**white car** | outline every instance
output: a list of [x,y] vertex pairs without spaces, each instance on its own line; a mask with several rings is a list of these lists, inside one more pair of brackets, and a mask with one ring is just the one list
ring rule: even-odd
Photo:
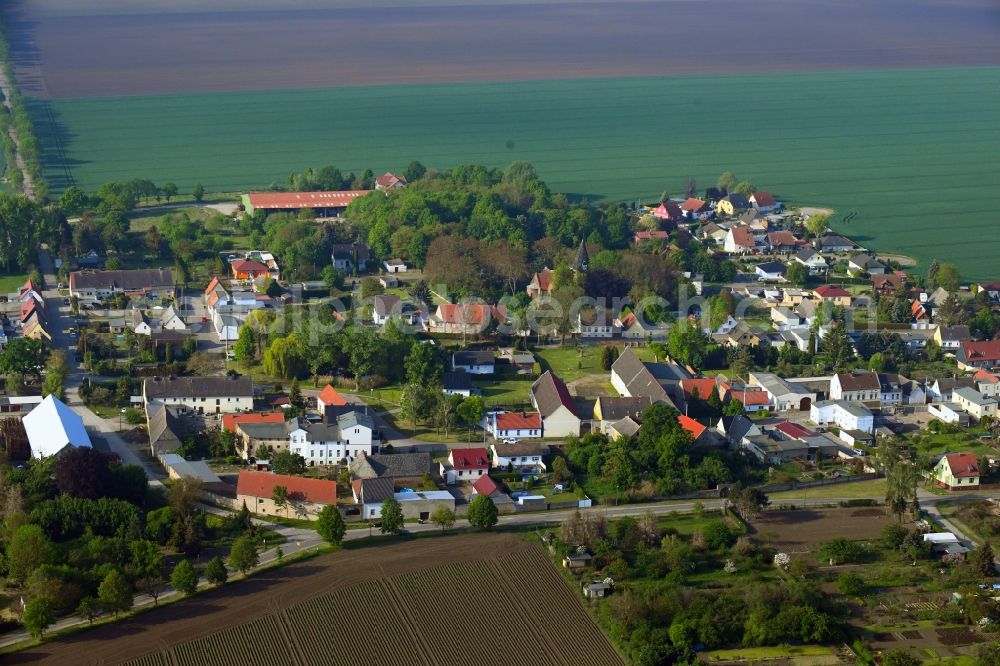
[[503,440],[503,443],[509,445],[514,445],[518,444],[518,440],[515,438],[507,438]]

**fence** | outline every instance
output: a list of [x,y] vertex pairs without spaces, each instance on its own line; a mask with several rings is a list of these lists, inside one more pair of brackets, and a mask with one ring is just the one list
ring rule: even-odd
[[805,482],[795,482],[763,486],[759,488],[762,492],[767,493],[805,489],[833,485],[837,485],[862,481],[871,480],[878,478],[878,473],[867,473],[850,476],[828,479],[823,479]]

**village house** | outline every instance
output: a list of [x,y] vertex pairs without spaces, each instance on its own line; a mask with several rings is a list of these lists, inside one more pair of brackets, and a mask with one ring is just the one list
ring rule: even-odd
[[728,216],[733,216],[743,211],[749,210],[753,207],[750,201],[744,195],[737,193],[731,193],[718,201],[715,208],[716,212]]
[[667,388],[679,385],[681,380],[690,378],[690,374],[681,367],[673,364],[657,363],[643,363],[631,348],[626,348],[612,365],[611,376],[611,384],[620,395],[630,397],[648,397],[652,403],[660,403],[675,406]]
[[268,459],[275,454],[289,449],[290,441],[289,435],[292,430],[298,428],[298,422],[294,420],[290,421],[274,421],[270,419],[248,420],[234,423],[234,431],[236,435],[236,446],[237,454],[245,460],[252,458],[259,459]]
[[164,309],[160,315],[159,320],[159,328],[165,331],[188,332],[188,327],[176,310],[172,303]]
[[877,373],[878,380],[880,385],[879,394],[879,401],[882,406],[898,405],[903,403],[903,386],[907,380],[899,375],[892,373]]
[[391,478],[376,478],[362,479],[358,478],[351,481],[352,494],[356,504],[360,505],[360,511],[362,518],[366,520],[377,519],[381,517],[382,504],[388,499],[393,498],[394,494],[394,485]]
[[808,268],[810,277],[820,275],[826,272],[828,268],[827,262],[819,252],[809,247],[805,247],[800,250],[792,257],[792,261],[803,265]]
[[984,370],[979,370],[973,376],[973,380],[979,393],[985,397],[1000,398],[1000,377]]
[[620,332],[621,337],[626,340],[661,340],[667,338],[669,334],[669,326],[664,323],[650,323],[645,321],[645,317],[637,317],[630,312],[624,316],[615,321],[616,330]]
[[754,436],[758,436],[762,434],[760,428],[753,422],[745,416],[741,415],[737,416],[722,416],[716,424],[715,428],[718,434],[724,437],[728,442],[733,450],[742,450],[746,438]]
[[733,254],[754,254],[757,250],[757,242],[751,229],[745,226],[734,226],[728,230],[724,243],[723,248],[725,252]]
[[837,373],[830,382],[830,398],[834,400],[840,400],[862,402],[872,402],[879,401],[880,397],[881,387],[878,374],[874,372]]
[[408,269],[407,265],[400,257],[384,260],[383,265],[387,273],[392,274],[405,273]]
[[513,469],[522,472],[544,471],[546,468],[543,458],[549,447],[537,442],[519,442],[515,444],[506,444],[502,442],[495,442],[491,447],[494,468],[501,470]]
[[398,176],[390,172],[386,172],[386,173],[375,178],[375,190],[386,190],[400,188],[404,187],[407,183],[406,179],[402,176]]
[[580,436],[581,420],[577,414],[574,402],[565,384],[552,371],[546,371],[540,378],[533,383],[530,394],[531,403],[541,416],[543,424],[543,432],[545,437],[559,437]]
[[978,388],[975,380],[970,377],[947,377],[936,379],[928,388],[928,395],[933,402],[952,402],[954,390],[961,387],[966,387],[974,389]]
[[885,267],[872,256],[867,254],[862,253],[851,256],[848,262],[848,269],[852,274],[857,275],[867,274],[873,276],[881,275],[885,273]]
[[805,325],[805,321],[801,315],[786,307],[780,306],[770,308],[770,314],[773,325],[779,331],[787,330],[793,328],[797,328]]
[[778,465],[795,460],[800,460],[808,457],[809,449],[807,444],[803,441],[795,439],[783,439],[770,436],[766,434],[745,437],[742,447],[743,451],[757,460],[759,464]]
[[317,411],[321,414],[325,414],[329,410],[349,411],[349,404],[345,397],[341,394],[331,385],[327,384],[322,390],[317,397]]
[[955,350],[960,348],[963,342],[973,340],[969,326],[965,325],[943,326],[936,327],[934,335],[934,339],[941,349],[946,350]]
[[891,273],[889,274],[875,274],[871,276],[872,285],[873,291],[884,297],[892,297],[899,289],[905,285],[905,275],[897,273]]
[[600,422],[600,431],[606,433],[611,424],[627,417],[633,417],[637,419],[644,409],[652,404],[650,398],[645,396],[633,397],[621,397],[599,396],[595,402],[593,412],[594,419]]
[[364,479],[387,478],[400,485],[418,485],[423,482],[424,476],[432,471],[430,454],[425,452],[409,453],[377,454],[356,457],[349,464],[349,470],[354,478]]
[[817,241],[817,249],[822,252],[827,253],[841,253],[848,252],[855,249],[856,245],[851,241],[841,236],[832,234],[829,234],[824,236]]
[[451,366],[453,371],[463,371],[473,375],[487,375],[494,374],[495,370],[495,357],[493,351],[459,351],[453,353]]
[[435,510],[442,507],[454,512],[456,502],[454,495],[445,490],[422,490],[404,489],[393,494],[393,498],[399,503],[404,518],[424,522],[428,521]]
[[801,246],[801,242],[789,231],[775,231],[766,234],[766,243],[771,253],[778,254],[786,254],[796,252]]
[[145,403],[156,401],[168,406],[182,406],[198,413],[227,413],[253,410],[253,379],[248,376],[228,376],[224,377],[156,377],[145,379],[143,383],[143,398]]
[[346,275],[365,272],[370,258],[370,252],[369,248],[365,243],[357,243],[339,244],[334,244],[331,249],[331,261],[334,268]]
[[490,464],[490,459],[486,448],[482,447],[475,448],[451,449],[446,461],[439,462],[439,474],[445,481],[447,485],[452,485],[462,482],[474,483],[489,472]]
[[552,278],[554,271],[546,267],[540,271],[535,273],[526,288],[526,292],[530,298],[534,298],[542,296],[551,296],[552,288]]
[[659,219],[669,222],[674,223],[678,222],[683,219],[684,213],[678,203],[669,199],[659,204],[652,212],[652,215]]
[[850,307],[852,301],[852,297],[850,293],[842,287],[831,285],[823,285],[814,290],[814,296],[824,303],[828,303],[835,307]]
[[605,308],[589,308],[581,308],[577,314],[574,331],[580,338],[611,338],[616,334],[615,318],[611,311]]
[[[238,477],[236,495],[238,505],[245,504],[252,513],[264,515],[272,515],[312,520],[317,519],[319,513],[325,506],[337,504],[336,482],[332,481],[254,471],[241,470]],[[287,494],[287,504],[281,507],[273,500],[275,487],[283,487]]]
[[833,424],[842,429],[855,430],[871,433],[874,429],[874,417],[871,411],[864,405],[858,402],[851,402],[843,400],[827,400],[813,403],[810,410],[810,420],[817,425],[824,425]]
[[541,415],[537,412],[491,412],[485,417],[486,431],[498,440],[511,439],[539,438],[543,436]]
[[928,405],[928,414],[933,417],[945,423],[951,423],[966,427],[972,425],[972,419],[970,415],[963,410],[957,402],[939,402]]
[[247,215],[254,215],[259,211],[264,214],[277,213],[299,213],[310,210],[315,218],[337,217],[343,213],[352,201],[371,192],[371,190],[343,190],[337,191],[275,192],[263,192],[242,194],[242,206]]
[[775,410],[780,412],[791,411],[810,411],[812,403],[816,401],[817,395],[801,384],[789,382],[773,373],[761,372],[750,372],[749,377],[750,385],[757,386],[769,396],[769,400]]
[[69,296],[77,298],[82,302],[92,302],[109,298],[121,293],[131,296],[143,296],[153,299],[172,299],[174,295],[174,279],[170,269],[138,269],[136,270],[101,270],[75,271],[69,274]]
[[750,197],[749,202],[756,210],[762,213],[770,212],[780,208],[781,204],[777,202],[770,192],[755,192]]
[[237,258],[230,263],[233,280],[246,280],[253,281],[262,278],[270,277],[270,271],[268,267],[262,263],[251,259],[241,258]]
[[633,243],[640,244],[655,240],[661,240],[665,241],[669,239],[669,232],[662,230],[643,230],[641,231],[636,231],[633,235]]
[[302,456],[307,467],[348,463],[360,456],[369,456],[378,452],[380,441],[374,436],[375,428],[371,416],[356,411],[339,414],[335,421],[325,421],[317,423],[295,419],[288,423],[289,450],[293,453]]
[[950,490],[965,490],[977,489],[980,484],[980,472],[978,460],[974,454],[968,453],[945,454],[936,464],[933,473],[934,480],[940,487]]
[[442,392],[447,395],[459,395],[464,397],[468,397],[478,392],[472,382],[472,375],[464,371],[447,371],[443,373],[441,381]]
[[77,448],[91,448],[92,444],[81,417],[53,394],[49,394],[33,409],[21,419],[33,459],[57,455],[68,447]]
[[1000,339],[985,341],[962,341],[955,356],[960,369],[970,371],[978,369],[985,369],[989,370],[1000,367]]
[[967,413],[977,421],[986,418],[992,418],[997,416],[997,401],[991,397],[984,397],[975,389],[967,387],[958,387],[953,392],[953,398],[960,408]]
[[401,300],[398,295],[392,294],[380,294],[373,297],[372,308],[372,321],[378,326],[384,326],[394,314],[399,316],[402,312]]
[[700,230],[701,236],[704,240],[717,244],[724,243],[728,234],[728,228],[712,222],[708,223],[703,225]]
[[710,204],[703,200],[691,197],[685,200],[680,207],[682,212],[685,217],[692,220],[699,219],[706,219],[715,214]]
[[785,281],[786,266],[779,262],[766,262],[754,266],[758,281],[767,282],[774,282]]
[[477,335],[485,332],[492,322],[502,323],[506,318],[506,306],[492,306],[481,304],[439,304],[435,311],[424,323],[426,329],[431,333],[461,335]]

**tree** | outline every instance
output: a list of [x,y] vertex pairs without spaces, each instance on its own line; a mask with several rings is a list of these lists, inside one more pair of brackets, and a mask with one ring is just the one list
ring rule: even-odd
[[812,214],[805,222],[805,227],[806,229],[812,237],[817,238],[823,235],[827,227],[828,215],[822,214]]
[[103,607],[117,617],[119,613],[130,609],[133,604],[132,590],[125,576],[118,569],[113,569],[107,574],[98,587],[98,597]]
[[256,340],[256,336],[252,328],[249,325],[245,324],[239,328],[238,338],[233,347],[233,353],[236,360],[240,362],[249,362],[255,359],[257,347]]
[[997,574],[994,562],[995,558],[994,552],[989,542],[985,542],[983,546],[973,550],[969,558],[970,567],[976,576],[984,580],[995,578]]
[[8,576],[12,581],[19,584],[25,582],[32,571],[39,566],[54,562],[56,555],[54,546],[40,526],[32,524],[25,524],[17,528],[7,545],[6,560]]
[[203,185],[199,182],[194,185],[192,192],[195,201],[199,203],[203,201],[205,193],[205,189]]
[[421,162],[414,160],[407,165],[403,172],[403,176],[408,183],[412,183],[417,180],[423,177],[426,172],[426,167]]
[[467,516],[470,524],[479,529],[490,529],[498,523],[498,511],[496,506],[488,496],[484,495],[477,495],[470,504]]
[[410,349],[405,361],[406,378],[408,383],[426,386],[439,383],[443,372],[443,365],[436,356],[435,348],[426,344],[413,344]]
[[247,571],[258,564],[259,556],[257,545],[254,540],[246,536],[241,536],[233,542],[228,559],[228,565],[233,568],[238,570],[245,575]]
[[289,494],[287,486],[277,485],[272,488],[272,494],[271,498],[277,509],[285,511],[287,518],[287,510],[289,502]]
[[398,534],[403,527],[404,521],[401,504],[395,499],[391,497],[385,500],[382,505],[381,516],[381,532],[384,534]]
[[840,575],[837,581],[837,588],[844,595],[852,597],[858,597],[865,591],[866,585],[863,578],[855,573],[848,572]]
[[100,604],[99,600],[91,596],[86,596],[81,599],[76,609],[76,614],[82,618],[88,621],[88,624],[92,624],[94,619],[100,614]]
[[293,475],[302,474],[305,470],[305,460],[301,455],[293,453],[287,450],[283,450],[275,454],[271,459],[271,465],[272,469],[276,474]]
[[205,577],[208,582],[214,585],[222,585],[228,580],[228,571],[220,556],[215,556],[207,564],[205,571]]
[[721,413],[722,407],[722,403],[717,386],[713,386],[709,394],[706,399],[706,403],[715,415]]
[[186,559],[182,559],[177,563],[172,572],[170,578],[171,585],[177,590],[187,596],[193,595],[196,592],[198,584],[198,575],[191,563]]
[[455,513],[444,505],[437,507],[430,517],[432,523],[440,527],[441,530],[449,529],[454,525],[456,518]]
[[19,337],[9,341],[7,345],[0,354],[0,373],[7,375],[14,373],[39,379],[48,357],[48,351],[41,341],[25,337]]
[[725,405],[722,410],[722,414],[725,416],[742,416],[746,414],[746,411],[743,402],[735,398],[731,398]]
[[170,199],[178,194],[179,190],[178,186],[172,182],[168,182],[163,185],[161,189],[164,196],[169,203]]
[[769,500],[766,494],[756,488],[746,487],[738,483],[729,490],[728,502],[739,515],[745,520],[751,520],[759,516],[761,511],[769,505]]
[[70,447],[57,458],[54,469],[57,485],[60,492],[79,498],[96,499],[108,495],[112,474],[110,465],[111,460],[108,455],[89,447]]
[[928,269],[926,283],[927,289],[932,291],[936,289],[937,285],[937,276],[940,270],[940,265],[937,259],[934,259],[931,263]]
[[55,622],[55,616],[52,602],[46,597],[40,596],[30,600],[25,606],[22,620],[25,628],[31,636],[37,639],[42,637],[46,629]]
[[961,280],[959,272],[957,268],[954,264],[946,263],[941,265],[937,273],[936,278],[937,286],[942,288],[949,292],[953,292],[958,291],[961,284]]
[[738,182],[736,176],[730,171],[726,171],[717,179],[717,188],[729,192],[733,190]]
[[613,357],[612,348],[606,346],[601,348],[600,363],[602,370],[606,371],[610,371],[613,363]]
[[791,283],[797,286],[801,287],[805,285],[809,277],[809,273],[808,269],[805,265],[798,262],[792,262],[788,267],[786,274],[786,279]]
[[482,420],[485,414],[485,404],[481,396],[476,395],[464,399],[458,406],[456,410],[458,415],[469,427],[471,432]]
[[742,181],[735,186],[734,191],[747,197],[751,196],[754,192],[755,189],[753,183],[746,181]]
[[410,383],[405,386],[401,397],[400,414],[403,418],[410,421],[412,429],[416,429],[417,422],[425,420],[430,416],[433,408],[433,395],[429,386],[420,384]]
[[318,512],[316,529],[318,534],[329,543],[340,544],[345,536],[346,528],[342,516],[335,506],[331,505],[326,505]]

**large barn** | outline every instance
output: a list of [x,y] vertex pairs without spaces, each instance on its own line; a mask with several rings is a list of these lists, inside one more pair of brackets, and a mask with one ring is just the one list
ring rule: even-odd
[[295,213],[304,209],[312,209],[316,217],[322,218],[339,216],[354,199],[368,194],[371,190],[351,190],[345,191],[286,192],[251,193],[242,195],[242,201],[245,212],[251,215],[259,210],[268,213],[276,212]]
[[23,418],[23,422],[33,457],[38,458],[57,454],[69,446],[90,448],[92,444],[81,417],[51,393],[33,410]]

